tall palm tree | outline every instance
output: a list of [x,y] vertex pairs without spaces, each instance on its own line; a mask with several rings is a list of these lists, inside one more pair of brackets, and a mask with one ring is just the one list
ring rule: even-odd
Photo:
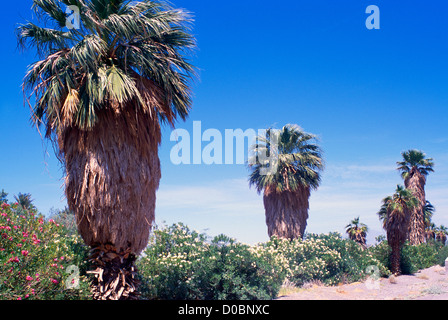
[[435,229],[437,230],[435,232],[436,236],[436,240],[444,245],[445,245],[447,238],[448,232],[448,228],[442,225]]
[[[268,129],[265,136],[257,136],[257,142],[252,147],[253,154],[248,166],[251,171],[249,178],[249,186],[254,186],[259,194],[263,192],[263,197],[269,237],[275,236],[282,238],[293,239],[303,237],[308,217],[310,191],[318,188],[321,180],[321,171],[323,167],[323,162],[321,149],[316,143],[316,136],[305,132],[297,125],[288,124],[279,130]],[[269,160],[265,160],[269,153]]]
[[[401,186],[398,186],[393,196],[386,197],[383,201],[383,204],[379,214],[383,219],[383,226],[386,231],[388,243],[392,250],[391,255],[391,272],[395,274],[400,274],[400,259],[401,249],[407,238],[409,233],[412,210],[418,205],[418,199],[413,195],[412,191]],[[384,208],[386,211],[386,215],[381,215]]]
[[416,150],[409,150],[402,153],[403,161],[397,162],[398,168],[397,168],[401,173],[406,188],[411,190],[418,199],[419,203],[413,210],[411,220],[411,224],[409,236],[410,245],[417,245],[425,241],[425,232],[424,209],[426,202],[425,188],[426,178],[429,173],[434,171],[433,169],[434,163],[432,158],[426,158],[426,155],[422,151]]
[[[33,0],[33,8],[42,26],[29,22],[17,28],[19,45],[25,49],[34,47],[40,60],[31,65],[23,82],[23,89],[32,112],[32,119],[39,128],[44,127],[46,137],[53,142],[65,167],[65,192],[69,209],[75,213],[78,229],[84,240],[92,248],[91,259],[95,266],[94,299],[127,299],[137,297],[134,261],[147,244],[154,217],[156,194],[161,176],[158,148],[161,141],[161,122],[173,126],[177,118],[186,119],[192,106],[190,86],[196,70],[187,59],[187,55],[195,46],[195,41],[190,32],[191,17],[187,12],[150,0],[135,1],[121,0]],[[74,6],[79,10],[80,28],[65,29],[67,21],[66,6]]]
[[350,239],[358,243],[364,248],[366,248],[366,238],[368,230],[368,228],[366,224],[362,223],[360,223],[360,219],[361,218],[357,217],[348,224],[345,228],[348,235]]

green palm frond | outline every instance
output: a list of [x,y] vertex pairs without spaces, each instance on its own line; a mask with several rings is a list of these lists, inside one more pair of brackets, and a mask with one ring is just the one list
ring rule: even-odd
[[402,153],[403,161],[397,162],[397,168],[401,173],[403,179],[407,179],[413,168],[417,170],[422,174],[426,176],[431,172],[434,172],[434,162],[432,158],[426,158],[426,154],[421,151],[417,150],[409,150]]
[[378,214],[380,219],[383,223],[384,228],[387,224],[391,214],[399,215],[403,215],[405,212],[405,210],[411,210],[419,205],[419,200],[416,198],[411,190],[405,188],[404,186],[398,185],[394,194],[383,199],[381,208]]
[[[18,45],[24,49],[34,48],[41,59],[30,66],[23,82],[23,91],[32,110],[32,121],[40,126],[45,125],[48,137],[66,127],[76,126],[84,130],[94,127],[99,111],[109,108],[126,108],[131,105],[172,125],[177,118],[186,119],[192,104],[190,87],[196,76],[196,69],[187,58],[196,47],[196,42],[191,33],[191,15],[187,12],[155,1],[91,0],[33,0],[33,8],[43,27],[30,22],[17,27]],[[68,15],[64,9],[72,4],[79,8],[81,24],[79,29],[67,29],[65,25]]]
[[[286,125],[277,132],[272,129],[268,129],[265,136],[257,136],[257,143],[251,146],[251,151],[252,155],[249,162],[249,168],[251,171],[249,178],[249,184],[257,189],[258,193],[269,187],[278,192],[289,190],[294,191],[302,187],[315,189],[319,186],[321,179],[321,172],[324,166],[321,149],[316,143],[317,139],[314,135],[304,132],[298,125]],[[275,161],[276,170],[267,174],[263,174],[263,169],[268,169],[273,165],[272,161]],[[278,146],[274,147],[274,134],[278,134]],[[270,156],[268,158],[262,157],[264,155]]]

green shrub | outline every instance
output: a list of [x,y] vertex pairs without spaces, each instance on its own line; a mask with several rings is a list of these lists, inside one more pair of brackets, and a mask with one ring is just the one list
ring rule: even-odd
[[[37,214],[36,209],[26,210],[16,203],[10,205],[4,201],[0,206],[0,298],[5,300],[20,299],[44,299],[48,300],[73,299],[84,299],[90,296],[87,279],[82,275],[85,268],[85,259],[86,251],[79,237],[75,235],[67,236],[65,228],[53,220],[45,221],[44,217]],[[73,271],[67,272],[73,264],[80,270],[79,289],[69,289],[71,280],[75,280]]]
[[270,299],[276,297],[285,276],[280,273],[281,269],[272,263],[274,258],[265,259],[268,255],[258,255],[249,246],[238,243],[223,235],[214,238],[211,242],[207,241],[207,236],[196,232],[181,224],[177,224],[161,230],[155,230],[151,239],[150,244],[137,264],[142,281],[141,292],[144,299],[180,300],[235,300]]
[[373,266],[377,267],[381,275],[385,275],[389,272],[384,265],[368,250],[364,249],[358,244],[353,241],[342,239],[341,235],[337,233],[331,233],[327,235],[309,235],[303,240],[299,239],[293,240],[279,239],[273,238],[266,245],[266,247],[273,246],[276,250],[282,254],[288,265],[286,269],[287,279],[296,285],[301,286],[306,283],[314,280],[318,280],[327,285],[334,285],[340,283],[359,281],[363,279],[367,276],[366,271],[368,267]]

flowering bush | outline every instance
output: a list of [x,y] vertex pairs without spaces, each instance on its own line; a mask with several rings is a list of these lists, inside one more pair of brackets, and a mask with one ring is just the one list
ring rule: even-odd
[[276,263],[272,264],[273,259],[267,260],[253,252],[248,245],[241,244],[223,235],[216,237],[211,241],[207,241],[207,236],[196,232],[181,224],[177,224],[161,230],[155,230],[150,243],[143,256],[138,262],[142,283],[142,296],[147,299],[231,300],[270,299],[277,295],[284,277]]
[[342,239],[341,235],[337,233],[331,233],[327,235],[308,235],[304,240],[300,239],[292,240],[273,238],[267,243],[259,245],[259,251],[272,251],[276,252],[276,257],[280,257],[281,264],[286,272],[286,279],[291,283],[300,286],[307,282],[318,280],[327,285],[334,285],[343,282],[352,282],[361,280],[366,277],[366,271],[369,266],[377,266],[381,275],[387,275],[388,271],[382,262],[375,258],[373,253],[368,250],[363,249],[360,245],[351,240]]
[[[73,271],[85,269],[85,257],[86,251],[78,235],[67,236],[64,226],[60,225],[53,220],[46,221],[43,216],[37,214],[36,209],[25,209],[16,203],[11,205],[3,201],[0,205],[0,299],[19,299],[81,299],[89,297],[88,283],[84,276],[75,279]],[[67,268],[72,265],[76,266],[78,269]],[[78,289],[69,289],[78,285]]]
[[384,264],[375,257],[372,251],[363,249],[360,245],[350,240],[343,240],[340,234],[318,235],[310,235],[304,240],[298,239],[292,241],[273,237],[270,241],[252,246],[237,243],[225,236],[219,236],[208,242],[206,236],[190,230],[181,223],[161,230],[156,230],[146,251],[138,263],[143,284],[143,297],[149,299],[201,299],[223,300],[262,299],[274,299],[285,280],[298,286],[310,281],[317,280],[329,285],[345,282],[359,281],[365,278],[368,267],[375,266],[379,269],[381,275],[387,275],[388,271]]

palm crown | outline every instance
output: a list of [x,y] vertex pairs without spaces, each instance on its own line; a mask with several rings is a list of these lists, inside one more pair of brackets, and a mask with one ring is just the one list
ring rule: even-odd
[[[33,9],[45,26],[41,27],[30,22],[19,26],[17,30],[19,45],[24,48],[30,46],[36,48],[41,60],[31,65],[24,80],[23,87],[24,91],[35,97],[35,105],[31,106],[33,114],[33,121],[38,125],[45,124],[47,137],[65,127],[75,126],[81,129],[89,129],[95,125],[98,113],[106,107],[118,112],[127,107],[132,107],[172,124],[177,117],[186,118],[191,104],[190,92],[188,83],[194,76],[194,68],[182,55],[195,46],[194,38],[188,33],[190,18],[188,13],[148,0],[136,2],[121,0],[33,0]],[[78,6],[81,24],[79,29],[64,29],[67,18],[65,6]]]
[[421,174],[425,176],[434,171],[433,169],[434,163],[432,158],[426,158],[426,154],[421,151],[417,150],[410,150],[402,153],[403,161],[397,162],[398,168],[397,168],[401,173],[403,178],[406,179],[411,174],[412,170],[418,170]]
[[366,233],[368,230],[368,228],[366,224],[362,223],[360,223],[360,218],[358,217],[353,220],[345,227],[346,229],[347,234],[351,235],[355,235],[359,233]]
[[383,203],[381,208],[378,214],[381,221],[382,219],[384,227],[388,225],[389,220],[389,215],[403,216],[406,209],[412,209],[418,205],[418,199],[413,195],[412,191],[400,185],[398,185],[396,190],[394,194],[383,199]]
[[[291,191],[295,191],[302,187],[315,189],[319,186],[321,179],[320,172],[323,168],[323,162],[321,149],[316,143],[316,136],[305,132],[299,126],[290,124],[285,126],[276,133],[271,129],[267,130],[266,136],[257,136],[257,143],[252,146],[253,157],[249,166],[252,171],[249,178],[249,184],[256,187],[258,193],[268,188],[275,190],[276,192]],[[261,170],[272,164],[267,161],[255,161],[254,159],[261,159],[260,155],[266,155],[269,154],[271,159],[274,158],[277,166],[275,171],[268,174],[263,174]],[[278,146],[273,149],[274,137],[274,133],[278,135]]]

